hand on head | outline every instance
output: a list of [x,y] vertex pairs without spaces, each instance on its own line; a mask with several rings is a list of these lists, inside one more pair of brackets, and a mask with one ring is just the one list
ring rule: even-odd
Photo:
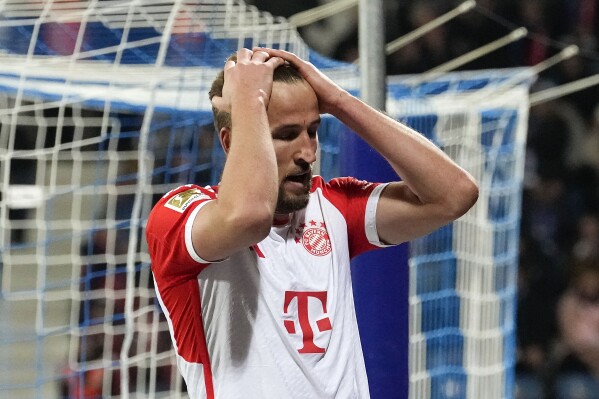
[[284,60],[296,68],[307,82],[311,85],[317,96],[319,103],[319,109],[321,113],[328,113],[334,115],[340,99],[343,95],[348,93],[340,87],[324,74],[320,71],[311,63],[302,59],[293,53],[282,50],[258,47],[254,47],[253,52],[265,52],[271,57],[278,57]]
[[241,104],[250,104],[254,101],[259,101],[267,108],[272,88],[273,78],[273,71],[279,66],[284,64],[284,60],[276,56],[272,56],[268,53],[264,51],[253,51],[246,49],[241,49],[237,51],[236,58],[227,60],[224,67],[224,84],[222,90],[222,96],[214,95],[211,100],[213,106],[221,111],[230,112],[234,101],[240,101]]

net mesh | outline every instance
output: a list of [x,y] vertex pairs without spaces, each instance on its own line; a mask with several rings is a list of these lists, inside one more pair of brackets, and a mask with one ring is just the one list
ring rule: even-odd
[[[142,228],[153,203],[165,192],[183,183],[211,184],[217,182],[224,158],[213,131],[207,88],[229,54],[239,47],[260,45],[283,48],[307,58],[349,91],[358,92],[358,72],[355,66],[337,63],[310,51],[287,20],[269,15],[238,1],[0,1],[0,273],[1,283],[0,394],[13,398],[94,397],[185,397],[185,387],[177,372],[166,321],[156,302]],[[479,180],[482,196],[475,208],[459,221],[411,244],[410,323],[410,385],[413,398],[509,398],[513,387],[515,267],[527,105],[526,83],[531,77],[524,71],[492,71],[470,74],[453,74],[422,83],[417,77],[390,78],[388,112],[426,135]],[[339,174],[341,124],[327,116],[320,130],[320,173],[327,179]]]

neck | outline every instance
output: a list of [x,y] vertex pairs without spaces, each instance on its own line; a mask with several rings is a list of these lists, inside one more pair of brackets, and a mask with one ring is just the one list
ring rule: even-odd
[[286,213],[284,214],[275,214],[273,220],[273,226],[281,226],[287,224],[291,220],[292,214],[293,213]]

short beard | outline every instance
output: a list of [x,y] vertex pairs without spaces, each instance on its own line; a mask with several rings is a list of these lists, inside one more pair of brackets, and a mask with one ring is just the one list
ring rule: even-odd
[[276,206],[275,213],[280,214],[288,214],[306,208],[309,201],[309,195],[311,188],[312,184],[311,173],[310,178],[304,185],[306,191],[300,195],[290,195],[286,194],[283,188],[283,184],[280,185],[279,189],[277,202]]

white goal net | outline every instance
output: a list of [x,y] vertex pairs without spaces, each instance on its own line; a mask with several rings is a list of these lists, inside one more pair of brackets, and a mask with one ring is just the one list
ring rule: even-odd
[[[234,0],[159,1],[149,0],[30,1],[0,0],[0,329],[0,396],[13,398],[186,397],[184,385],[177,372],[168,327],[155,298],[143,230],[151,206],[161,194],[183,183],[215,184],[223,160],[213,129],[207,89],[228,55],[239,47],[266,46],[282,47],[309,59],[348,90],[359,92],[357,67],[322,58],[305,45],[292,24]],[[423,132],[479,180],[482,196],[475,208],[455,224],[411,244],[410,271],[410,385],[412,398],[500,398],[512,396],[514,357],[514,307],[518,224],[527,110],[527,70],[447,75],[428,82],[402,77],[390,79],[388,113]],[[320,169],[324,177],[336,176],[341,148],[336,136],[340,125],[330,117],[319,133],[321,140]]]

